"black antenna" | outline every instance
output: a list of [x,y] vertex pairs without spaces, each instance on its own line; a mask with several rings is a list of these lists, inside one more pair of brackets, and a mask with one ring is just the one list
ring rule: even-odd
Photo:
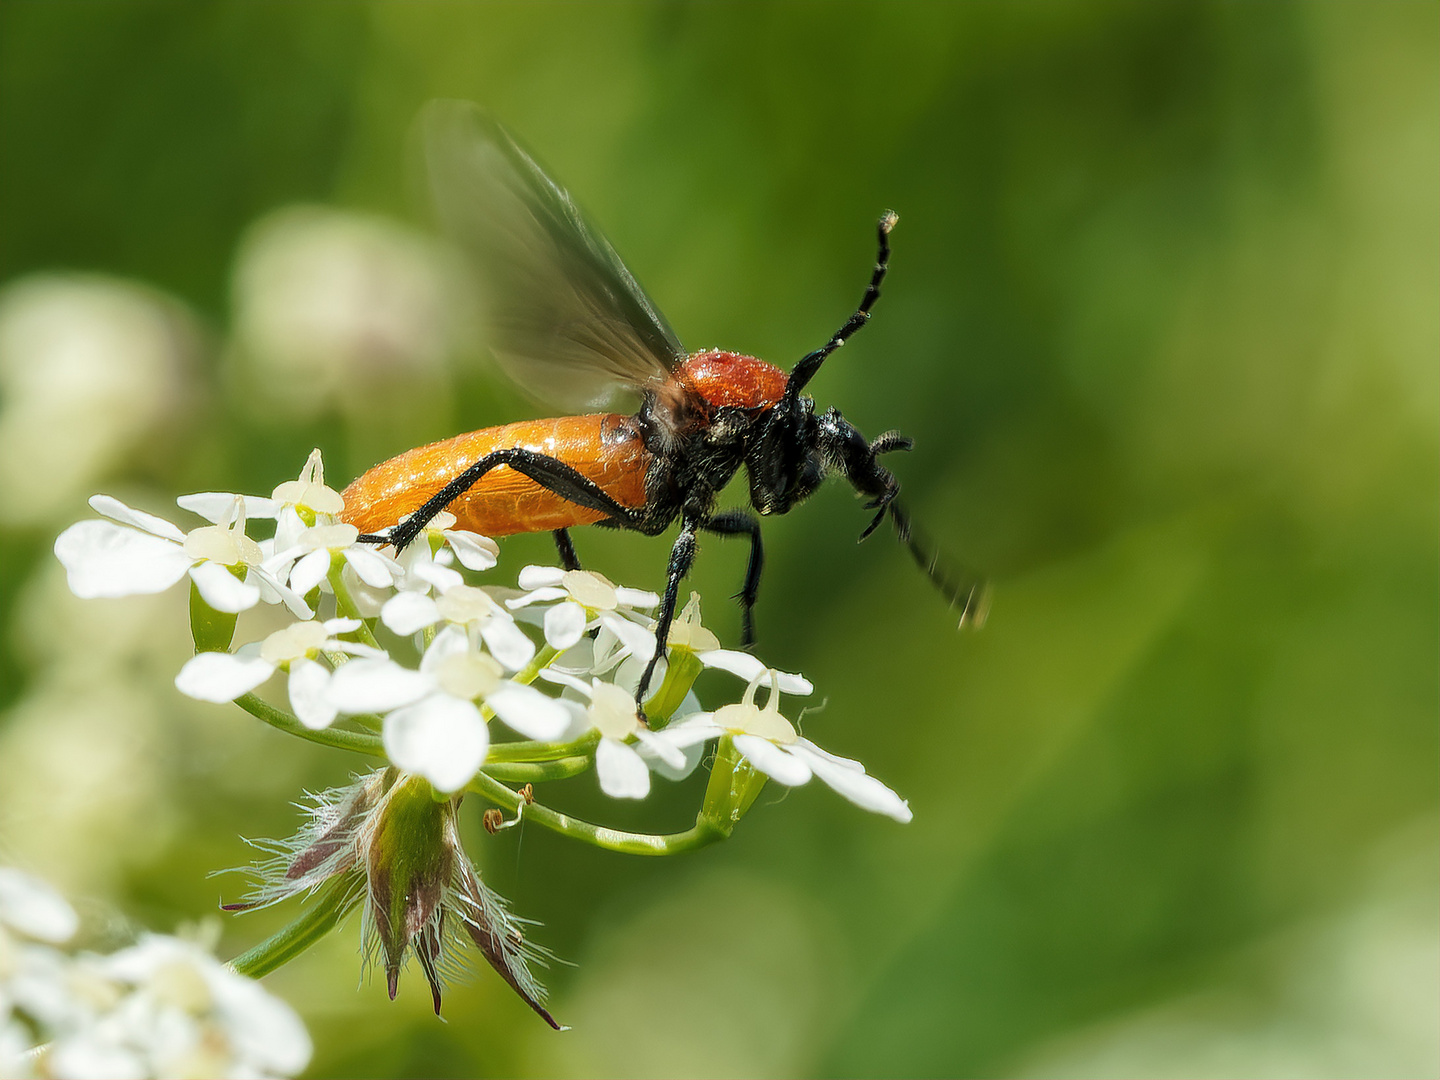
[[797,362],[789,375],[785,395],[786,403],[792,403],[817,372],[825,359],[867,323],[871,309],[880,295],[880,287],[887,272],[890,253],[888,235],[898,221],[898,216],[895,212],[887,210],[880,219],[877,226],[878,246],[877,260],[869,283],[859,306],[837,333],[821,348],[810,353]]

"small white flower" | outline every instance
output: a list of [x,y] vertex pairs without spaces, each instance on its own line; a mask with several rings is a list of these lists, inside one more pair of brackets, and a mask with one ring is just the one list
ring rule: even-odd
[[355,526],[345,523],[322,523],[302,528],[295,536],[293,542],[265,561],[266,568],[276,577],[286,581],[298,594],[305,595],[325,581],[335,558],[340,556],[361,581],[374,588],[390,588],[401,573],[399,565],[370,546],[356,543],[360,532]]
[[576,644],[588,630],[603,626],[637,654],[647,646],[653,654],[654,636],[637,622],[651,622],[643,612],[659,604],[659,597],[651,592],[615,586],[600,574],[582,570],[566,571],[556,567],[528,566],[519,574],[519,584],[526,594],[506,602],[509,609],[518,610],[537,604],[551,604],[544,612],[543,623],[546,640],[551,647],[562,651]]
[[813,692],[813,685],[801,675],[767,669],[759,659],[749,653],[723,649],[715,635],[700,623],[700,595],[692,592],[689,602],[672,624],[667,643],[669,650],[688,650],[707,668],[723,670],[740,677],[748,683],[758,680],[759,686],[772,687],[772,681],[782,692],[792,695],[807,696]]
[[662,763],[676,774],[688,772],[694,766],[688,761],[683,747],[650,731],[637,716],[633,692],[609,682],[594,678],[589,684],[564,672],[548,669],[541,673],[550,681],[570,687],[589,700],[586,716],[590,727],[598,731],[601,737],[596,749],[595,768],[602,791],[614,798],[643,799],[649,794],[651,763]]
[[[339,493],[325,485],[322,452],[317,448],[312,451],[296,480],[283,482],[274,489],[270,497],[244,496],[247,515],[252,518],[277,519],[276,548],[284,551],[295,544],[301,531],[309,525],[332,523],[343,510],[343,499]],[[180,506],[214,522],[227,511],[227,500],[234,497],[224,493],[207,492],[183,496],[176,500]]]
[[225,703],[255,689],[282,668],[288,672],[288,693],[296,715],[310,729],[328,728],[338,713],[326,694],[332,672],[316,659],[321,652],[338,652],[361,657],[384,657],[384,653],[369,646],[339,639],[338,635],[359,629],[361,622],[351,619],[333,619],[322,622],[297,622],[266,637],[262,642],[251,642],[235,652],[202,652],[191,658],[176,676],[175,685],[183,694],[201,701]]
[[81,598],[118,597],[162,592],[188,573],[203,599],[214,610],[231,614],[250,609],[267,596],[284,601],[295,614],[308,618],[312,613],[301,597],[284,586],[262,564],[262,549],[245,534],[246,516],[242,496],[231,496],[230,508],[219,523],[184,532],[166,520],[134,509],[109,496],[97,495],[90,498],[90,506],[111,521],[83,521],[69,527],[56,540],[54,552],[66,569],[71,591]]
[[712,713],[698,713],[669,726],[652,737],[680,749],[729,733],[736,749],[764,774],[786,786],[800,786],[815,776],[854,804],[904,823],[913,818],[907,802],[882,783],[867,774],[862,763],[831,754],[799,735],[793,725],[779,712],[778,691],[772,689],[763,710],[753,703],[759,680],[752,680],[741,703],[728,705]]
[[381,610],[381,620],[396,634],[409,635],[442,621],[464,628],[477,648],[482,642],[508,670],[517,671],[529,664],[535,654],[535,645],[517,625],[514,617],[482,588],[460,584],[441,585],[443,590],[437,598],[415,591],[398,593]]
[[334,708],[345,714],[368,712],[385,713],[383,738],[387,756],[400,768],[423,775],[442,792],[460,790],[483,764],[489,747],[489,730],[476,702],[481,702],[509,727],[531,739],[554,741],[570,726],[570,712],[560,703],[529,686],[504,678],[504,668],[494,658],[475,649],[462,626],[442,628],[425,653],[418,671],[406,668],[388,658],[360,659],[346,664],[331,677],[326,696]]

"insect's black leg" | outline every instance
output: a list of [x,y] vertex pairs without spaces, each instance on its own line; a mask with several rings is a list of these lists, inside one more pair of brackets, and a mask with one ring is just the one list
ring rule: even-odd
[[697,518],[685,517],[672,548],[667,574],[667,584],[658,615],[655,633],[656,639],[656,649],[645,669],[636,690],[636,704],[638,716],[644,720],[643,701],[658,661],[665,653],[669,630],[673,620],[681,582],[693,564],[696,550],[696,533],[698,522]]
[[568,571],[581,569],[581,565],[568,530],[564,528],[553,530],[553,536],[561,563],[564,569]]
[[391,529],[389,534],[363,534],[359,541],[378,545],[393,544],[398,552],[408,546],[432,519],[494,468],[506,465],[545,488],[578,505],[603,512],[624,526],[634,528],[638,519],[635,511],[618,503],[594,482],[563,461],[523,448],[506,448],[487,454],[460,473],[423,504],[404,522]]
[[748,534],[750,541],[750,554],[744,583],[736,598],[740,601],[742,617],[742,644],[748,647],[755,643],[753,615],[764,559],[759,521],[749,512],[737,508],[714,515],[701,525],[704,530],[720,535]]

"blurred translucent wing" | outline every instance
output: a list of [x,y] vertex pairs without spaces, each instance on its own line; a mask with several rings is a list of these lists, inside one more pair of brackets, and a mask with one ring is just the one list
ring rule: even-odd
[[433,200],[442,226],[466,251],[481,290],[480,303],[489,346],[504,370],[527,392],[552,405],[576,412],[605,407],[620,392],[661,384],[685,353],[675,334],[605,238],[586,221],[567,192],[552,180],[497,122],[470,103],[442,100],[429,103],[422,118],[424,146]]

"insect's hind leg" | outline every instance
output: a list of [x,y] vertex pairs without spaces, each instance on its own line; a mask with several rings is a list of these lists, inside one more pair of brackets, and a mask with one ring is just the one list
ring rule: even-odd
[[392,544],[398,553],[411,543],[432,519],[477,483],[486,473],[499,466],[508,466],[548,490],[578,505],[604,513],[624,527],[639,528],[636,511],[621,505],[591,480],[561,460],[520,447],[512,447],[493,451],[473,463],[420,506],[406,521],[393,527],[388,534],[364,534],[358,538],[362,542],[380,545]]
[[562,567],[567,571],[580,570],[582,568],[572,540],[567,529],[561,528],[552,531],[554,540]]
[[744,510],[736,508],[713,515],[701,525],[704,530],[719,535],[748,535],[750,542],[750,552],[745,578],[741,591],[734,597],[740,601],[742,620],[742,645],[748,647],[754,645],[756,638],[753,619],[753,609],[756,602],[764,560],[760,526],[755,516]]

